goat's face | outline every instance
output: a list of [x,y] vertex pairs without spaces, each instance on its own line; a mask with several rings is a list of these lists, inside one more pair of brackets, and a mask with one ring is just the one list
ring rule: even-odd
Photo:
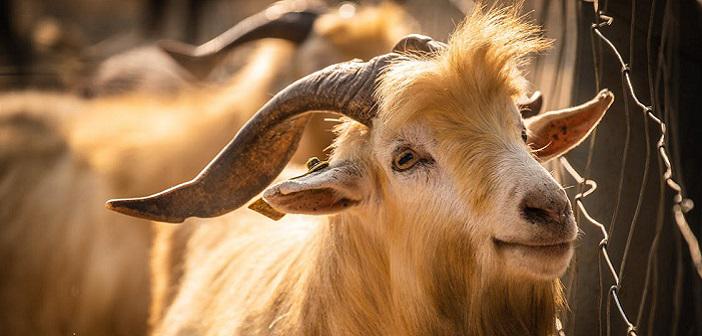
[[[576,108],[551,112],[523,120],[515,100],[524,93],[525,82],[516,65],[523,54],[539,48],[539,40],[515,39],[509,29],[493,29],[495,36],[484,36],[487,22],[468,25],[454,35],[446,51],[431,58],[412,57],[394,62],[383,74],[377,88],[378,114],[370,128],[348,127],[341,134],[329,169],[270,187],[263,198],[283,212],[304,213],[333,213],[350,207],[370,223],[384,222],[388,227],[372,227],[390,240],[430,253],[449,246],[460,246],[467,262],[474,262],[481,273],[541,280],[554,279],[564,272],[571,259],[577,231],[571,206],[565,192],[540,164],[567,151],[584,139],[599,121],[613,100],[611,93],[602,92],[593,100]],[[526,26],[517,31],[529,31]]]
[[544,279],[556,278],[565,270],[570,260],[577,229],[568,198],[560,186],[540,164],[538,156],[530,147],[525,123],[510,95],[502,95],[478,106],[467,103],[460,108],[441,111],[431,111],[431,105],[427,105],[412,118],[403,120],[402,126],[390,122],[389,127],[374,124],[374,132],[369,151],[374,151],[374,163],[382,170],[382,187],[373,189],[385,191],[385,198],[393,201],[392,211],[402,213],[400,222],[407,226],[430,225],[432,230],[444,231],[436,236],[451,237],[469,244],[478,264],[487,271]]
[[[389,227],[371,227],[367,229],[386,235],[404,235],[409,240],[426,245],[427,240],[435,239],[434,244],[465,244],[477,266],[489,273],[541,280],[556,278],[564,272],[572,256],[577,229],[570,203],[563,189],[541,165],[546,160],[563,153],[581,141],[592,129],[612,101],[612,94],[603,92],[591,102],[574,109],[550,112],[524,121],[511,95],[499,95],[480,104],[461,103],[447,109],[446,105],[416,104],[423,97],[414,95],[415,99],[399,99],[399,104],[384,104],[381,113],[402,114],[399,121],[392,118],[378,118],[371,129],[351,122],[342,127],[330,168],[273,186],[264,195],[275,208],[288,212],[314,214],[342,212],[347,208],[373,225],[380,223]],[[542,144],[548,138],[546,148],[534,151],[530,145]]]

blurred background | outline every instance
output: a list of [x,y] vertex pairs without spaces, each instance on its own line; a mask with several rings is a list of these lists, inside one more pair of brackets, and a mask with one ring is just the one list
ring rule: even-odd
[[[252,15],[270,10],[273,0],[0,0],[0,261],[0,335],[140,335],[146,331],[145,309],[149,294],[147,263],[151,234],[146,223],[103,215],[102,202],[110,195],[152,192],[191,176],[237,129],[218,128],[221,140],[208,145],[200,161],[193,159],[191,170],[171,171],[182,150],[171,142],[154,147],[149,153],[175,152],[148,176],[115,169],[127,160],[140,160],[139,147],[145,142],[136,126],[120,129],[129,111],[151,111],[159,116],[143,121],[150,133],[168,133],[170,123],[200,115],[203,119],[228,114],[213,107],[197,109],[203,105],[251,105],[251,112],[287,83],[325,65],[353,58],[368,58],[383,52],[389,40],[408,32],[422,33],[443,41],[476,3],[470,0],[353,1],[285,1],[301,8],[319,8],[333,18],[316,20],[311,37],[292,47],[285,45],[264,46],[265,41],[243,44],[204,64],[191,64],[159,49],[165,39],[192,45],[204,44]],[[591,24],[597,21],[594,5],[615,19],[610,27],[603,28],[630,67],[636,93],[668,126],[668,144],[676,180],[681,182],[685,195],[702,205],[702,151],[698,148],[702,137],[702,112],[696,100],[702,90],[702,9],[696,0],[651,0],[585,1],[531,0],[525,2],[524,13],[544,27],[544,34],[555,42],[551,51],[536,56],[526,70],[534,89],[543,92],[545,111],[584,102],[601,88],[610,88],[618,98],[592,138],[568,155],[576,169],[598,182],[599,190],[585,201],[592,215],[605,224],[611,236],[609,247],[615,267],[620,270],[622,306],[641,335],[702,335],[702,287],[671,213],[673,195],[664,185],[662,164],[655,146],[661,131],[642,114],[623,85],[620,67],[614,55],[592,33]],[[569,310],[561,315],[566,335],[626,335],[626,328],[608,294],[613,280],[607,273],[599,252],[600,231],[581,219],[578,223],[583,231],[574,263],[563,280],[569,300]],[[267,73],[274,77],[256,97],[231,82],[244,72],[260,80]],[[368,8],[393,6],[387,20],[352,21]],[[377,21],[386,22],[378,31],[356,36],[354,28]],[[699,208],[687,214],[692,231],[699,235],[702,222]],[[313,155],[324,156],[323,145],[307,148],[303,143],[299,160]],[[308,143],[328,143],[330,135],[307,135]],[[252,66],[270,56],[275,65]],[[242,94],[212,94],[240,88]],[[361,51],[348,45],[374,46]],[[576,183],[563,176],[563,184],[572,186]],[[130,144],[117,140],[130,135]],[[334,125],[317,120],[328,130]],[[165,113],[176,119],[160,119]]]
[[[114,2],[110,1],[71,0],[67,1],[16,1],[8,0],[1,3],[0,41],[2,48],[0,55],[1,69],[0,85],[5,89],[24,88],[44,88],[58,90],[72,90],[85,78],[95,74],[99,65],[112,56],[136,49],[140,49],[161,39],[173,39],[193,44],[201,44],[226,30],[239,21],[266,8],[274,2],[266,0],[134,0]],[[400,1],[403,8],[417,23],[416,30],[444,41],[456,25],[475,4],[470,0],[448,0],[428,1]],[[546,35],[557,40],[558,55],[563,44],[570,59],[557,55],[539,58],[535,67],[540,69],[546,66],[542,63],[572,62],[574,46],[575,21],[563,19],[575,16],[575,6],[554,1],[537,1],[527,5],[525,12],[530,12],[539,21],[548,22]],[[559,80],[552,86],[563,92],[569,92],[569,79]],[[359,5],[377,5],[383,1],[359,1],[347,3]],[[328,6],[339,6],[345,2],[339,1],[324,1]],[[571,38],[566,41],[563,34],[571,34]],[[552,95],[547,95],[549,101],[557,99]],[[501,1],[507,5],[511,1]]]

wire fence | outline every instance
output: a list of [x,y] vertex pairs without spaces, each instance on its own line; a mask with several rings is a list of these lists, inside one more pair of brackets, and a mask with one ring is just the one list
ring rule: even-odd
[[[614,23],[614,18],[608,15],[600,9],[598,1],[594,0],[593,5],[597,20],[591,26],[593,41],[599,40],[611,51],[619,64],[622,75],[622,84],[624,89],[635,103],[641,110],[644,116],[658,125],[660,134],[656,146],[659,157],[666,169],[662,173],[662,178],[665,183],[674,193],[672,211],[678,229],[686,243],[697,274],[702,278],[702,257],[698,242],[686,219],[685,214],[693,208],[693,201],[685,197],[682,186],[673,176],[673,167],[671,163],[666,135],[668,131],[666,124],[662,115],[656,115],[653,106],[644,104],[638,97],[631,79],[631,68],[625,61],[617,47],[606,36],[602,31]],[[632,223],[622,259],[619,272],[614,265],[608,251],[608,245],[611,232],[600,222],[591,216],[582,200],[593,193],[597,188],[596,181],[582,176],[570,163],[565,157],[560,157],[560,164],[577,183],[580,191],[574,197],[578,212],[591,224],[601,231],[602,237],[599,246],[601,256],[612,279],[608,292],[608,314],[610,301],[614,303],[621,318],[626,327],[626,335],[631,336],[637,336],[637,325],[633,323],[623,306],[620,296],[622,272],[625,264],[636,214]],[[557,326],[559,335],[565,335],[562,325],[558,319]],[[643,300],[636,320],[639,323],[643,306]],[[586,172],[590,163],[591,155],[587,155]],[[633,20],[634,8],[632,8],[632,28],[631,35],[633,41]],[[625,145],[625,152],[628,148],[628,130]],[[641,202],[640,192],[637,207],[637,213]],[[649,270],[647,269],[646,287],[648,284],[648,278]],[[610,326],[608,322],[607,329],[609,335]],[[628,114],[628,107],[625,102],[625,108]],[[591,142],[590,154],[594,143]],[[612,218],[616,217],[616,209]],[[648,162],[648,152],[645,160]],[[650,268],[650,258],[647,267]],[[595,48],[593,44],[593,54]]]

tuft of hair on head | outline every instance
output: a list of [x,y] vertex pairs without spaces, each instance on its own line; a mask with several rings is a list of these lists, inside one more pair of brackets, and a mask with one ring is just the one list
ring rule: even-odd
[[541,37],[541,28],[527,21],[526,15],[520,15],[522,5],[519,3],[513,6],[502,8],[487,8],[477,5],[472,14],[461,23],[449,40],[447,52],[443,56],[443,61],[448,69],[454,73],[465,75],[466,70],[481,72],[484,79],[488,79],[487,83],[482,83],[488,90],[494,87],[505,87],[509,93],[516,95],[520,93],[524,81],[520,69],[525,63],[528,55],[545,50],[551,45],[551,41]]
[[473,11],[456,29],[449,39],[447,48],[435,54],[411,54],[389,67],[380,82],[377,92],[378,100],[385,115],[381,117],[386,121],[398,118],[397,122],[404,122],[416,112],[424,111],[428,108],[444,105],[453,111],[465,104],[478,104],[489,100],[497,94],[504,94],[514,97],[520,96],[526,92],[528,84],[521,70],[531,54],[543,51],[550,47],[552,41],[542,37],[540,28],[527,20],[525,15],[520,14],[522,7],[521,1],[512,6],[500,8],[494,7],[476,6]]

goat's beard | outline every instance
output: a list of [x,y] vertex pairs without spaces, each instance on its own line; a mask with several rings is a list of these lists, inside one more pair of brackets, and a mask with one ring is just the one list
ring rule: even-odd
[[[407,306],[401,307],[414,315],[412,319],[426,325],[410,326],[409,331],[437,334],[507,335],[523,334],[536,335],[553,334],[556,314],[563,306],[563,296],[559,280],[538,280],[526,277],[513,276],[504,270],[505,263],[495,258],[495,253],[487,253],[475,247],[492,248],[471,239],[472,235],[453,232],[435,233],[429,236],[424,235],[409,237],[404,249],[397,249],[405,258],[390,258],[391,261],[407,263],[401,266],[405,273],[395,283],[400,297],[407,299]],[[408,310],[413,304],[422,305]],[[397,268],[391,264],[391,269]]]

